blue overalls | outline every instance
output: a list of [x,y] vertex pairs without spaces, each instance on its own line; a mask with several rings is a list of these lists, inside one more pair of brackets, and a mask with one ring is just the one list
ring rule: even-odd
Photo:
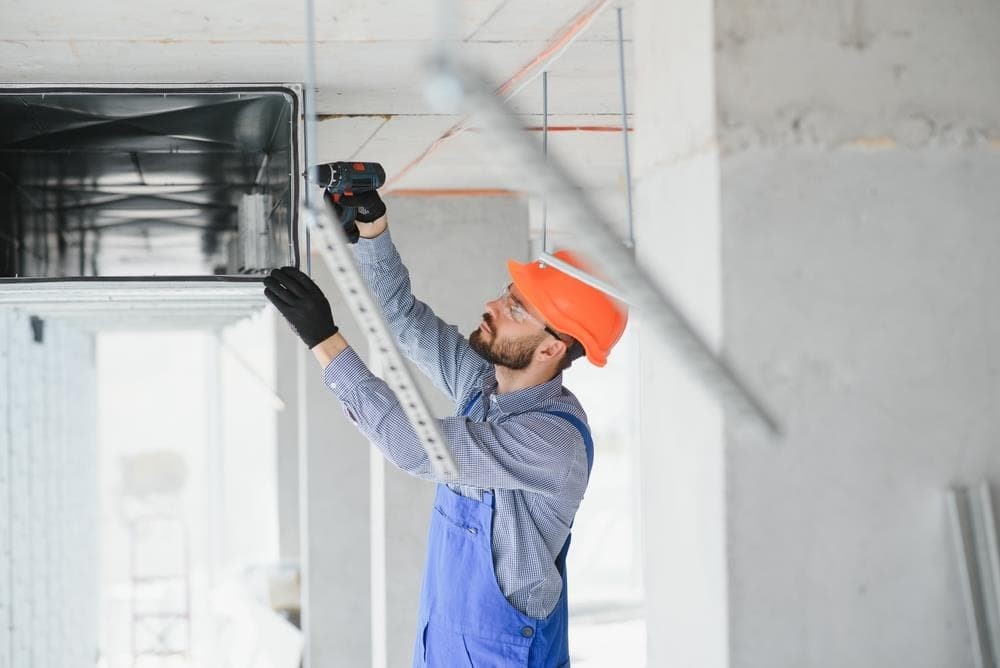
[[[567,585],[565,562],[570,542],[569,535],[556,560],[556,566],[562,577],[562,593],[553,611],[544,619],[532,618],[520,612],[507,601],[499,587],[493,565],[491,544],[494,498],[492,491],[484,491],[480,501],[466,497],[439,483],[432,515],[413,660],[413,668],[505,668],[513,666],[527,668],[557,668],[569,665]],[[559,411],[543,411],[567,419],[580,431],[586,446],[589,473],[593,460],[593,444],[588,427],[574,415]],[[480,393],[470,399],[461,414],[467,416]]]

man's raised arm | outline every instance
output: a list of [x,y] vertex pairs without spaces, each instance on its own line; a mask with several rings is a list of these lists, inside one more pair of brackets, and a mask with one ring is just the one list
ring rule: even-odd
[[[391,239],[385,207],[375,190],[341,199],[342,203],[357,208],[357,231],[360,238],[353,248],[361,273],[384,314],[389,328],[394,334],[402,352],[410,359],[443,391],[457,402],[462,400],[490,365],[472,350],[466,338],[453,326],[440,319],[427,304],[415,298],[412,293],[409,273]],[[366,212],[378,213],[375,218]]]

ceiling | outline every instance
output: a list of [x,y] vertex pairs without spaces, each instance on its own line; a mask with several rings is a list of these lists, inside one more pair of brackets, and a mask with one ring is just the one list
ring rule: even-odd
[[[460,197],[501,189],[517,191],[527,188],[518,165],[497,164],[484,147],[483,132],[460,114],[442,113],[426,99],[427,63],[442,32],[450,37],[446,42],[463,61],[479,66],[541,145],[543,118],[542,70],[548,71],[549,154],[562,161],[618,224],[624,219],[625,179],[622,137],[617,6],[623,12],[626,89],[632,90],[631,3],[602,0],[476,0],[416,3],[399,0],[348,1],[316,4],[317,160],[373,160],[385,165],[390,193]],[[305,81],[306,48],[304,7],[252,0],[237,4],[182,0],[127,5],[111,0],[72,4],[61,0],[5,0],[0,27],[0,81],[19,84],[84,83],[180,84],[189,83],[295,83]]]
[[[435,144],[461,118],[436,111],[425,98],[426,63],[442,27],[436,16],[449,16],[451,42],[462,59],[483,66],[498,87],[508,81],[505,93],[527,127],[542,127],[541,69],[548,69],[550,151],[569,162],[584,183],[605,187],[623,177],[621,136],[605,130],[621,127],[616,7],[623,5],[627,83],[631,72],[630,4],[595,0],[467,0],[463,2],[405,2],[401,0],[348,1],[316,4],[318,148],[318,159],[328,161],[355,158],[383,162],[393,188],[418,189],[517,188],[516,176],[499,174],[482,153],[475,133],[459,132]],[[0,81],[23,83],[275,83],[302,82],[305,77],[305,7],[255,0],[236,3],[209,3],[193,0],[143,3],[141,11],[113,0],[73,4],[60,0],[5,0],[0,32]]]

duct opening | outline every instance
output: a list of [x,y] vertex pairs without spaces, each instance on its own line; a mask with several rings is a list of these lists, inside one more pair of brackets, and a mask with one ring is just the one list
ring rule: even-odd
[[297,206],[301,181],[299,125],[301,91],[293,86],[123,87],[0,87],[0,278],[59,279],[117,277],[185,277],[256,276],[275,266],[297,263]]

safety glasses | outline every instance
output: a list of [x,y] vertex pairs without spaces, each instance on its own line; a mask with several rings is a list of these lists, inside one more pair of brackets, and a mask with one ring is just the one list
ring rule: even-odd
[[526,309],[511,293],[511,284],[507,284],[500,291],[498,298],[504,310],[505,314],[517,323],[523,323],[529,321],[535,323],[557,339],[561,340],[561,336],[552,328],[529,313]]

